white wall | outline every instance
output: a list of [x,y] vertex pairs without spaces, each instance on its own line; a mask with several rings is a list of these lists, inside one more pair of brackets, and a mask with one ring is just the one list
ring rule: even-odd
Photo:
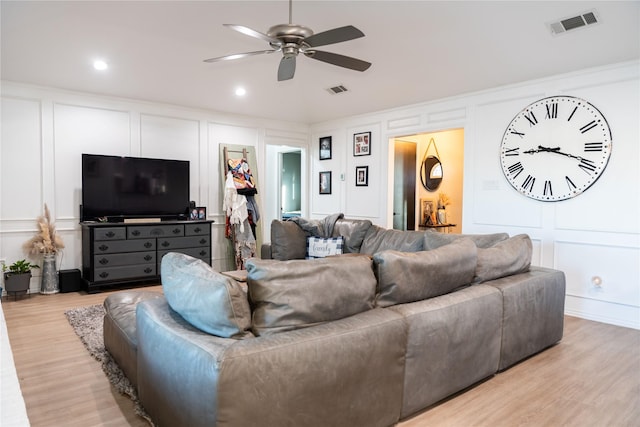
[[[234,268],[227,256],[229,247],[224,235],[225,218],[222,209],[222,174],[220,170],[219,144],[234,144],[255,147],[258,160],[258,182],[266,182],[265,174],[271,172],[272,167],[264,163],[265,143],[294,142],[305,149],[308,138],[308,126],[151,103],[98,96],[6,82],[2,82],[0,161],[0,257],[9,263],[27,257],[21,245],[36,232],[36,218],[43,213],[44,202],[49,206],[57,228],[67,246],[57,264],[59,269],[81,268],[81,234],[79,224],[79,206],[81,202],[81,153],[87,153],[190,160],[190,196],[201,206],[207,206],[208,219],[214,220],[212,240],[212,255],[214,268],[228,270]],[[35,269],[31,284],[31,293],[39,290],[39,271]],[[259,188],[259,204],[268,194],[267,188]]]
[[[528,233],[534,242],[533,264],[559,269],[565,272],[567,280],[566,313],[582,317],[640,329],[640,64],[634,61],[495,89],[448,99],[312,125],[311,150],[311,213],[318,215],[343,211],[347,217],[369,218],[375,223],[386,226],[392,224],[391,154],[388,142],[392,137],[457,128],[464,128],[464,151],[462,233],[479,233],[505,231],[511,234]],[[552,203],[535,201],[518,194],[504,178],[499,161],[499,148],[505,128],[519,111],[535,100],[552,95],[569,95],[583,98],[595,105],[605,116],[613,132],[612,155],[603,176],[586,192],[573,199]],[[353,132],[373,131],[373,155],[366,159],[369,165],[370,185],[364,192],[353,181],[353,168],[362,158],[353,157],[351,150]],[[317,196],[317,173],[321,170],[333,170],[335,174],[346,173],[347,180],[334,187],[334,195]],[[319,161],[316,154],[318,137],[333,135],[334,155],[331,161]],[[600,288],[593,286],[592,278],[597,276],[603,280]]]

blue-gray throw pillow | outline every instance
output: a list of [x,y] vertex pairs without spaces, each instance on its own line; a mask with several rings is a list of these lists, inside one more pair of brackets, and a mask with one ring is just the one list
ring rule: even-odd
[[184,254],[171,252],[162,257],[161,268],[161,280],[164,294],[170,307],[196,328],[213,335],[226,338],[241,338],[253,335],[249,331],[251,324],[251,313],[247,296],[241,285],[231,278],[217,272],[203,261]]

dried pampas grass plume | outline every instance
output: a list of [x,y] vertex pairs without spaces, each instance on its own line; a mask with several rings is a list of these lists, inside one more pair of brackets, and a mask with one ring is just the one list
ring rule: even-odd
[[61,249],[65,247],[61,237],[56,234],[55,226],[51,221],[50,211],[45,203],[44,208],[44,215],[37,218],[37,220],[39,231],[36,235],[24,244],[24,248],[32,254],[38,254],[42,253],[47,254],[56,253]]

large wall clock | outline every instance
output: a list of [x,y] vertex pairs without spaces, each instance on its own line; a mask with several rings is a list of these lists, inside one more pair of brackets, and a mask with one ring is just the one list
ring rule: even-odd
[[607,165],[612,150],[612,140],[610,128],[605,118],[597,108],[585,100],[569,96],[554,96],[539,100],[529,105],[516,115],[508,126],[502,139],[500,154],[502,169],[506,178],[515,189],[524,195],[537,200],[550,202],[568,199],[579,195],[591,186],[601,176]]

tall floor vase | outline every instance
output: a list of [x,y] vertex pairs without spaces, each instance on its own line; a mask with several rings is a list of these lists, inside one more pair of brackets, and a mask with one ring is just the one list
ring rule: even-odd
[[59,292],[59,287],[58,276],[56,266],[56,255],[53,253],[49,254],[44,254],[41,287],[40,294],[54,294]]

